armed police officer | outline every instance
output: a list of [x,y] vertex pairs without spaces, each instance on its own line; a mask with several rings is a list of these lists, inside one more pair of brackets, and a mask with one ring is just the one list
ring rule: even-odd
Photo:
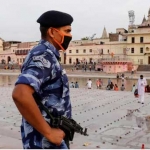
[[13,99],[18,109],[22,115],[21,134],[22,138],[23,148],[28,149],[38,149],[45,148],[49,149],[51,148],[64,149],[69,148],[69,143],[64,132],[58,128],[53,128],[49,125],[51,121],[46,112],[41,110],[36,103],[33,96],[33,93],[36,93],[41,99],[42,104],[46,107],[53,116],[64,116],[71,119],[71,104],[70,100],[69,91],[68,79],[65,72],[59,62],[60,57],[59,50],[66,50],[72,38],[71,31],[71,25],[73,21],[72,16],[66,13],[61,12],[52,10],[54,11],[48,11],[44,13],[39,17],[37,21],[40,25],[41,39],[38,45],[33,48],[29,53],[26,58],[21,70],[21,74],[15,84],[15,87],[12,94]]

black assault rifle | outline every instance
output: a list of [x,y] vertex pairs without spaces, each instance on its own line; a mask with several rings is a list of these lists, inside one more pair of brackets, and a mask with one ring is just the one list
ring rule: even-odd
[[35,92],[33,95],[33,96],[35,100],[39,107],[45,111],[50,118],[50,126],[54,128],[59,128],[65,132],[65,133],[68,137],[71,142],[73,139],[75,131],[76,132],[82,134],[80,135],[88,136],[87,132],[87,128],[83,129],[75,120],[66,118],[67,117],[61,116],[57,117],[57,118],[52,116],[52,115],[49,111],[42,103],[39,97]]

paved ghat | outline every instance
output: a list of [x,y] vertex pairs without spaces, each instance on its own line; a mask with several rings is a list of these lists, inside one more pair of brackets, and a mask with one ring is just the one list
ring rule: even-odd
[[[86,137],[79,134],[75,134],[74,142],[71,142],[71,148],[83,148],[87,149],[94,148],[109,148],[113,149],[132,148],[141,148],[142,144],[144,144],[146,148],[150,148],[150,101],[150,95],[148,94],[145,95],[145,103],[144,105],[137,103],[138,99],[134,97],[133,93],[129,92],[125,92],[105,91],[93,89],[92,90],[82,89],[71,89],[71,99],[73,108],[73,118],[84,127],[87,127],[88,129],[89,136]],[[20,128],[21,116],[15,106],[13,102],[11,97],[12,87],[0,87],[0,148],[22,148],[20,137]]]

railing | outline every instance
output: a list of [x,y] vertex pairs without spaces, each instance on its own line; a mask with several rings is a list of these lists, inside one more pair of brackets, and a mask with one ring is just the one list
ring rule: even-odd
[[31,49],[25,49],[23,50],[15,50],[15,54],[18,55],[27,55],[30,50]]
[[132,63],[133,60],[129,58],[103,58],[99,59],[99,62],[115,62],[128,61],[128,62],[131,61]]
[[15,55],[27,55],[29,53],[27,52],[20,52],[22,53],[18,52],[15,52]]

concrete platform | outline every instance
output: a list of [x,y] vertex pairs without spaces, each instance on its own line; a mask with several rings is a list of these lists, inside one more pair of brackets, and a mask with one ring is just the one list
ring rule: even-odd
[[[125,92],[105,91],[93,89],[92,90],[82,89],[71,89],[71,97],[73,113],[73,118],[84,127],[87,127],[88,129],[89,136],[83,136],[79,134],[75,134],[74,142],[71,142],[71,148],[89,149],[93,148],[114,149],[121,149],[136,148],[140,149],[143,143],[145,144],[145,148],[150,148],[150,110],[150,95],[146,94],[145,97],[145,105],[138,103],[138,99],[133,96],[133,93],[129,92]],[[12,87],[0,87],[0,144],[0,148],[9,148],[13,149],[22,148],[20,133],[20,128],[21,116],[15,106],[13,102],[11,97]]]

